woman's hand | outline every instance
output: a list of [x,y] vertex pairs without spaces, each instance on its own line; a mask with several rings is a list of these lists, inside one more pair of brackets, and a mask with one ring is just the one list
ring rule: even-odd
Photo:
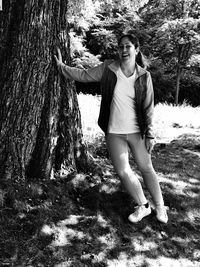
[[149,154],[151,154],[152,151],[155,144],[155,143],[154,139],[149,138],[145,138],[145,142],[146,148]]
[[57,55],[54,55],[54,58],[56,62],[57,67],[62,64],[62,57],[60,49],[57,47]]

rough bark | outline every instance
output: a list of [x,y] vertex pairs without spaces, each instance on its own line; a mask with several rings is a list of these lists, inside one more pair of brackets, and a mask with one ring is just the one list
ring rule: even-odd
[[82,140],[82,133],[80,121],[80,116],[76,93],[73,85],[63,80],[58,74],[53,57],[55,51],[55,47],[59,45],[66,61],[69,62],[68,33],[66,17],[67,5],[67,0],[10,0],[5,1],[4,10],[0,15],[0,67],[0,170],[0,179],[4,178],[7,179],[14,177],[24,178],[29,177],[51,177],[55,172],[68,174],[72,170],[76,170],[81,167],[86,159],[86,152]]

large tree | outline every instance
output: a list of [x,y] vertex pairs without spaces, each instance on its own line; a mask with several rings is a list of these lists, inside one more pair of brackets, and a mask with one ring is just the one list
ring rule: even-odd
[[67,0],[8,0],[4,2],[3,10],[0,14],[0,134],[0,179],[9,179],[17,177],[21,179],[32,178],[48,178],[55,175],[55,172],[61,175],[65,175],[82,167],[86,160],[86,153],[85,148],[82,142],[82,132],[77,98],[73,84],[68,81],[64,81],[58,74],[53,57],[56,46],[60,46],[63,56],[69,64],[69,43],[67,23],[66,19],[67,5]]

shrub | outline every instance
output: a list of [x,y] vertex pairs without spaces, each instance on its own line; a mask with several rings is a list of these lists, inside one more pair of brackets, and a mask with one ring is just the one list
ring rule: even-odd
[[189,103],[191,105],[195,107],[198,106],[200,106],[200,77],[193,74],[189,74],[187,73],[183,78],[181,81],[179,98],[179,102],[183,103],[185,101]]

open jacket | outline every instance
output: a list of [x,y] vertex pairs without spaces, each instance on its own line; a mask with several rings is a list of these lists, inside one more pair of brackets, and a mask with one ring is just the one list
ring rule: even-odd
[[[82,82],[100,82],[101,88],[101,92],[102,96],[99,116],[98,123],[101,129],[107,134],[110,112],[110,107],[112,100],[114,90],[117,80],[116,72],[120,67],[119,61],[107,60],[101,64],[95,67],[86,70],[67,66],[63,63],[59,64],[59,69],[65,78],[70,78],[77,81]],[[133,90],[135,90],[135,94],[134,103],[137,121],[140,131],[142,138],[146,137],[149,138],[154,138],[153,132],[152,121],[154,106],[154,95],[152,81],[150,73],[146,70],[136,64],[136,77],[135,82],[133,85]]]

